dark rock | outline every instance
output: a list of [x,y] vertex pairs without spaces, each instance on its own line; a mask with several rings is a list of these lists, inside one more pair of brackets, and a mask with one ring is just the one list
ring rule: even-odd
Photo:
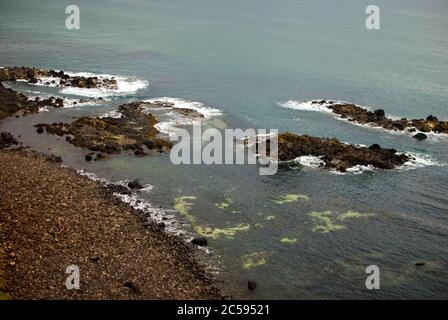
[[[313,156],[320,157],[324,164],[324,168],[345,172],[349,168],[358,165],[366,166],[370,165],[376,168],[383,169],[392,169],[402,165],[411,158],[404,154],[398,154],[396,150],[381,148],[379,145],[375,144],[368,148],[343,143],[334,138],[320,138],[304,135],[300,136],[293,133],[286,132],[278,135],[278,159],[281,161],[290,161],[302,156]],[[269,148],[269,142],[265,147]]]
[[413,137],[418,140],[421,141],[427,139],[427,135],[423,133],[418,133],[413,136]]
[[1,149],[13,146],[14,145],[18,145],[18,141],[14,138],[12,134],[8,132],[2,132],[0,135],[0,149]]
[[425,262],[416,262],[415,265],[416,266],[418,267],[425,266]]
[[385,117],[385,111],[382,109],[378,109],[374,111],[375,116],[380,117]]
[[141,294],[141,290],[139,289],[137,285],[136,285],[131,281],[127,281],[124,283],[124,287],[128,288],[129,289],[134,293],[139,294]]
[[38,127],[36,131],[38,134],[42,134],[44,132],[44,128],[42,127]]
[[193,244],[199,246],[207,246],[207,239],[204,237],[197,237],[191,240],[192,245]]
[[248,288],[250,291],[254,291],[256,289],[257,285],[258,284],[254,281],[248,281]]
[[99,153],[96,155],[95,161],[98,161],[106,159],[106,158],[103,154]]
[[92,256],[88,258],[91,260],[91,261],[97,263],[95,262],[99,262],[100,259],[99,256],[95,255]]
[[128,187],[131,189],[142,189],[143,187],[140,182],[139,182],[138,179],[135,180],[128,183]]
[[[448,121],[440,121],[437,117],[430,115],[425,119],[420,119],[408,120],[406,117],[399,120],[393,119],[386,117],[384,109],[378,109],[372,112],[362,107],[346,103],[330,103],[328,100],[326,103],[328,108],[340,117],[356,123],[363,124],[373,123],[377,126],[390,130],[400,131],[407,130],[414,128],[422,132],[427,132],[448,133]],[[319,102],[313,102],[312,104],[319,105]]]
[[92,159],[92,154],[88,153],[90,154],[88,154],[85,156],[85,160],[89,162],[92,161],[93,157]]
[[129,189],[125,186],[117,184],[108,184],[107,187],[112,191],[116,193],[126,194],[130,193]]

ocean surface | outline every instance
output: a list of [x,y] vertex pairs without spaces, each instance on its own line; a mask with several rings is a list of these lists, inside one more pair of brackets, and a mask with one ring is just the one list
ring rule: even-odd
[[[33,149],[62,156],[65,164],[114,182],[138,178],[149,187],[137,195],[141,201],[135,205],[149,203],[155,216],[166,214],[175,220],[172,229],[192,237],[196,232],[184,216],[193,216],[196,223],[217,232],[209,240],[209,250],[221,263],[221,273],[238,297],[280,299],[335,299],[448,298],[448,138],[431,136],[427,141],[420,142],[407,135],[353,125],[324,112],[309,111],[305,102],[311,99],[330,99],[347,101],[374,109],[383,107],[390,116],[416,118],[432,114],[448,121],[448,2],[444,0],[374,0],[381,11],[381,30],[367,30],[365,9],[373,1],[355,0],[278,0],[274,1],[208,0],[119,0],[76,1],[81,13],[81,30],[67,30],[65,8],[74,1],[0,0],[0,66],[20,65],[120,76],[120,90],[114,92],[64,89],[18,83],[11,86],[30,95],[61,95],[69,98],[104,97],[105,101],[46,111],[22,118],[10,118],[0,124],[2,131],[10,131]],[[306,166],[290,169],[282,168],[274,176],[259,176],[257,165],[172,165],[168,154],[144,158],[122,155],[104,161],[88,163],[84,161],[85,150],[77,149],[56,136],[36,135],[33,125],[40,122],[70,121],[76,115],[106,115],[127,101],[154,99],[164,97],[180,106],[196,108],[209,114],[206,125],[219,128],[266,128],[324,137],[336,137],[344,142],[368,145],[375,143],[419,156],[413,164],[398,170],[369,170],[340,174]],[[380,267],[381,290],[367,290],[365,284],[369,264]],[[259,286],[252,293],[247,290],[247,280],[255,280]]]

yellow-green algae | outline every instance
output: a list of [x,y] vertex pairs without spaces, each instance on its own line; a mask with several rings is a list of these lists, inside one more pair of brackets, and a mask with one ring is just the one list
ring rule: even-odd
[[286,194],[286,195],[275,197],[272,201],[278,204],[283,204],[287,203],[296,202],[300,200],[307,201],[311,200],[310,199],[308,196],[300,194]]
[[277,218],[273,215],[272,215],[265,217],[265,221],[266,220],[268,221],[273,220]]
[[244,232],[249,230],[250,229],[250,225],[246,224],[240,224],[238,225],[233,227],[219,228],[215,228],[207,226],[200,225],[194,226],[194,230],[199,234],[205,237],[216,239],[223,237],[230,239],[234,237],[237,232]]
[[200,235],[214,239],[218,239],[223,237],[230,239],[234,237],[237,232],[241,232],[248,231],[251,225],[245,224],[240,224],[234,227],[216,228],[204,225],[198,225],[195,217],[191,214],[190,210],[193,205],[192,200],[196,200],[196,197],[192,196],[180,196],[175,199],[175,203],[174,208],[178,211],[183,215],[197,233]]
[[242,257],[242,267],[245,269],[251,269],[264,265],[268,262],[268,260],[270,253],[262,251],[263,252],[255,252],[248,254],[247,254]]
[[280,238],[280,242],[287,244],[294,244],[298,242],[298,239],[296,238],[291,238],[285,237],[281,239]]
[[313,233],[314,232],[321,233],[327,233],[338,230],[345,229],[345,225],[336,224],[334,221],[333,215],[332,211],[325,211],[321,212],[313,211],[307,214],[312,217],[316,223],[317,225],[312,228]]
[[343,220],[352,219],[368,217],[373,216],[375,215],[371,213],[362,213],[355,211],[350,210],[343,213],[336,218],[339,220]]
[[221,209],[225,209],[229,207],[233,202],[233,200],[229,197],[227,197],[224,201],[220,203],[216,203],[215,206]]
[[190,208],[192,207],[193,203],[189,202],[189,200],[194,200],[197,198],[194,196],[182,196],[175,198],[175,202],[174,206],[176,210],[182,214],[187,220],[190,224],[195,225],[196,223],[196,219],[190,212]]

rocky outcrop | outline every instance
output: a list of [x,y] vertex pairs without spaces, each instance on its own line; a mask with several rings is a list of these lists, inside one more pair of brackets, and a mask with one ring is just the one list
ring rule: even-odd
[[442,121],[430,114],[426,119],[414,119],[410,120],[405,118],[399,119],[392,119],[387,117],[384,110],[380,109],[374,111],[370,111],[357,105],[345,103],[338,103],[331,101],[321,100],[319,101],[312,101],[311,104],[317,107],[324,106],[342,118],[361,124],[373,124],[388,130],[414,132],[417,130],[426,133],[432,132],[437,133],[443,133],[448,134],[448,121]]
[[9,88],[4,87],[0,81],[0,120],[7,117],[15,114],[20,111],[22,111],[24,115],[38,112],[40,108],[49,106],[59,108],[64,106],[64,102],[62,98],[58,98],[52,97],[46,99],[42,99],[38,97],[33,100],[29,99],[23,94],[15,91]]
[[1,132],[0,135],[0,149],[1,149],[13,146],[18,144],[17,140],[15,139],[11,133],[7,132]]
[[369,147],[364,147],[346,144],[334,138],[323,138],[313,137],[306,135],[298,135],[287,132],[278,135],[278,157],[280,161],[286,161],[293,160],[302,156],[313,156],[320,157],[323,163],[324,168],[345,172],[349,168],[359,165],[366,166],[371,166],[382,169],[392,169],[402,165],[406,162],[411,159],[408,155],[402,154],[398,154],[396,150],[381,148],[378,144],[374,144]]
[[133,150],[135,155],[146,155],[147,150],[154,150],[159,152],[163,152],[171,148],[171,143],[155,136],[159,133],[155,126],[158,122],[157,118],[143,109],[146,104],[136,102],[122,105],[117,109],[121,114],[121,118],[105,117],[81,117],[71,123],[36,124],[37,130],[42,132],[44,128],[47,133],[62,136],[66,136],[66,140],[77,147],[82,147],[94,151],[109,154],[119,153],[123,150]]
[[64,87],[95,88],[118,89],[118,85],[117,80],[113,77],[110,78],[98,77],[71,76],[61,71],[50,70],[31,67],[25,67],[8,67],[0,69],[0,81],[13,81],[22,80],[32,84],[39,83],[46,85],[52,85]]

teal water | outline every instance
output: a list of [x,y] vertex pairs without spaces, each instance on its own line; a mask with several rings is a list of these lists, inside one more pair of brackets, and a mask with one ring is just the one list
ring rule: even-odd
[[[372,1],[352,0],[206,1],[202,0],[152,1],[77,1],[81,12],[81,30],[69,31],[65,29],[65,8],[71,1],[0,1],[0,65],[27,65],[58,69],[130,76],[149,81],[150,86],[131,95],[113,98],[107,105],[50,111],[25,119],[4,121],[2,127],[23,135],[26,143],[37,149],[61,152],[66,163],[115,181],[140,177],[143,182],[154,185],[153,191],[141,196],[158,206],[173,208],[176,196],[196,196],[190,211],[200,224],[221,228],[241,224],[250,225],[249,231],[237,233],[233,239],[210,239],[209,244],[222,261],[228,283],[244,298],[448,298],[448,172],[447,168],[448,140],[442,139],[418,142],[410,137],[351,125],[327,114],[281,108],[278,103],[288,100],[341,99],[373,108],[383,108],[392,116],[416,118],[433,114],[448,120],[448,3],[444,0],[417,1],[411,0],[375,1],[381,10],[381,30],[368,31],[364,25],[366,7]],[[35,139],[32,123],[57,120],[66,121],[73,115],[101,113],[131,99],[144,99],[161,96],[176,97],[200,102],[223,111],[222,120],[232,127],[274,128],[319,136],[335,137],[346,142],[364,144],[375,143],[429,156],[434,164],[411,170],[377,171],[360,174],[337,175],[317,169],[281,170],[275,176],[261,177],[255,166],[173,166],[167,156],[140,158],[120,156],[106,162],[87,164],[81,159],[84,155],[55,139]],[[371,264],[379,265],[382,274],[380,290],[370,291],[365,288],[365,268]],[[326,233],[316,232],[318,221],[309,214],[313,212],[332,211],[331,223],[344,228]],[[278,204],[274,198],[288,194],[308,195],[309,200]],[[340,215],[349,210],[372,214],[368,217],[341,220]],[[263,265],[244,269],[244,257],[251,254]],[[245,292],[246,280],[257,280],[258,288],[252,293]],[[233,199],[227,208],[216,207],[227,198]],[[426,261],[425,267],[415,268],[416,261]],[[280,242],[282,238],[297,239],[295,243]],[[38,89],[19,85],[23,91]]]

